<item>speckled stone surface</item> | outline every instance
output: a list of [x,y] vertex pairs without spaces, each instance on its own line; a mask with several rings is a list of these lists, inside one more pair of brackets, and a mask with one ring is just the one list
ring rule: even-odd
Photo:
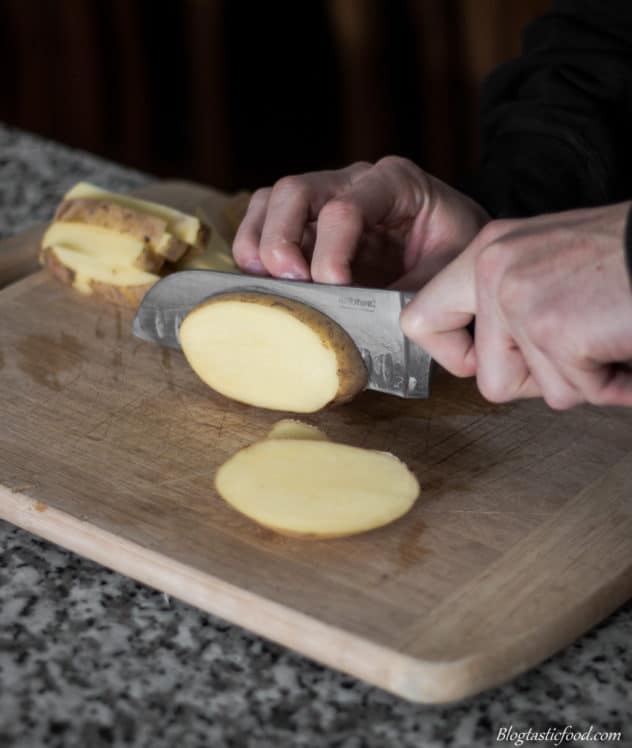
[[[0,521],[0,747],[101,748],[105,746],[275,748],[294,746],[305,748],[472,748],[512,743],[495,742],[499,729],[512,725],[515,731],[539,731],[571,725],[576,729],[622,730],[621,742],[600,743],[632,746],[632,603],[554,658],[505,686],[453,706],[430,707],[411,704],[310,661],[8,525]],[[49,216],[65,189],[84,177],[114,188],[130,188],[148,179],[141,174],[0,126],[0,236],[9,235]]]

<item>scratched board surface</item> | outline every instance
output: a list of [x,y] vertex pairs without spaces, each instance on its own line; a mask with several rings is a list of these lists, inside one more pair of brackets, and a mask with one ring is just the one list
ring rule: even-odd
[[[483,402],[472,382],[438,375],[429,401],[407,401],[366,392],[352,403],[304,418],[337,441],[393,452],[408,464],[422,484],[422,497],[410,513],[392,525],[357,537],[325,541],[303,541],[276,535],[233,511],[214,493],[213,480],[217,467],[238,449],[262,437],[284,415],[230,402],[209,390],[195,376],[180,353],[141,342],[130,335],[132,313],[76,294],[39,272],[0,291],[0,516],[14,523],[319,660],[414,700],[433,701],[455,700],[511,677],[573,640],[632,595],[632,412],[584,407],[559,415],[537,401],[498,406]],[[152,196],[177,205],[219,204],[217,192],[170,183],[153,187]],[[33,233],[24,237],[24,253],[33,252]]]

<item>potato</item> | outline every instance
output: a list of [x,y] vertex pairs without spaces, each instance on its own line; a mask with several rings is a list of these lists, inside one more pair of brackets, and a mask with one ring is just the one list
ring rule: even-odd
[[269,438],[241,450],[219,468],[215,481],[216,490],[232,507],[256,522],[279,533],[309,538],[335,538],[364,532],[393,522],[411,509],[419,494],[420,488],[417,480],[404,464],[390,453],[362,449],[321,439],[305,438]]
[[283,419],[275,424],[266,437],[268,439],[295,439],[318,440],[328,440],[326,434],[316,427],[293,419]]
[[55,215],[55,221],[82,223],[113,230],[136,239],[147,245],[152,251],[167,261],[174,262],[180,259],[189,248],[187,244],[168,233],[166,219],[145,214],[121,204],[107,200],[80,198],[62,201]]
[[361,357],[353,341],[338,325],[323,314],[299,302],[278,296],[252,292],[235,292],[214,297],[195,307],[184,319],[179,330],[180,344],[189,364],[203,381],[218,392],[235,400],[264,408],[302,413],[314,412],[330,404],[348,401],[366,386],[367,372]]
[[123,206],[135,211],[164,220],[170,233],[177,239],[185,243],[203,248],[206,242],[206,230],[199,218],[160,204],[108,191],[86,182],[81,182],[74,186],[65,196],[65,200],[87,199],[96,200],[103,200]]
[[177,263],[176,270],[204,269],[228,272],[240,272],[236,264],[233,259],[229,243],[218,233],[214,226],[210,226],[208,242],[204,249],[194,248],[190,251]]
[[84,294],[93,294],[121,306],[136,308],[149,288],[159,279],[158,275],[127,267],[109,267],[92,256],[71,249],[53,246],[41,250],[40,261],[56,279]]
[[208,230],[208,237],[206,245],[203,249],[199,247],[192,247],[177,265],[176,270],[205,269],[227,272],[240,272],[233,258],[231,247],[238,227],[246,211],[250,198],[250,193],[241,192],[228,197],[220,208],[208,203],[201,204],[197,209],[197,214]]
[[89,255],[97,259],[104,264],[112,266],[126,266],[151,272],[159,269],[165,260],[151,250],[143,241],[111,229],[87,224],[61,221],[56,221],[50,225],[43,237],[41,246],[45,249],[49,247],[62,247]]
[[239,223],[249,200],[249,193],[242,192],[227,198],[221,209],[205,203],[198,207],[197,214],[208,229],[208,237],[206,245],[203,249],[192,247],[176,266],[176,270],[203,269],[214,270],[226,272],[240,272],[233,258],[231,247]]

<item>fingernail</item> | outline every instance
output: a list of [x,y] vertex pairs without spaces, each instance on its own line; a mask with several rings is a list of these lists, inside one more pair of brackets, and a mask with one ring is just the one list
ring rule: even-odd
[[308,280],[305,274],[301,272],[291,271],[286,271],[282,273],[278,276],[282,279],[295,280]]
[[251,273],[262,274],[266,273],[265,268],[259,259],[255,258],[250,260],[246,263],[246,270]]
[[334,271],[326,272],[321,276],[320,282],[324,284],[335,285],[349,285],[350,282],[350,278],[346,277],[342,274]]

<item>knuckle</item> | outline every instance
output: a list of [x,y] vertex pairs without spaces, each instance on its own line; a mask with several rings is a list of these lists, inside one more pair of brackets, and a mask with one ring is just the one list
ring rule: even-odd
[[375,167],[379,169],[390,170],[408,170],[410,167],[412,162],[407,158],[396,155],[388,155],[381,158],[376,162]]
[[529,286],[519,272],[503,272],[498,279],[497,298],[497,302],[500,309],[506,318],[514,318],[519,314],[526,313],[527,319],[532,319],[528,312],[531,305],[530,300],[531,291]]
[[477,238],[480,243],[484,246],[491,244],[501,235],[501,233],[498,227],[498,221],[491,221],[486,223],[480,231]]
[[339,197],[327,202],[322,208],[319,217],[322,221],[336,225],[362,221],[361,212],[358,206],[350,199]]
[[249,205],[255,207],[261,206],[267,202],[271,189],[268,187],[264,187],[256,190],[251,196]]
[[506,247],[500,242],[495,242],[486,247],[478,254],[475,260],[475,276],[478,284],[488,287],[495,287],[499,282],[504,273],[507,262],[507,256]]
[[353,173],[366,171],[366,170],[371,168],[373,164],[368,161],[359,160],[349,165],[348,170],[352,171]]
[[285,199],[291,197],[302,196],[308,192],[308,186],[304,179],[299,175],[290,175],[281,178],[274,184],[273,191],[275,194]]
[[509,232],[514,222],[511,220],[506,220],[501,219],[497,220],[492,220],[485,224],[478,235],[478,240],[483,246],[495,243],[503,236]]

